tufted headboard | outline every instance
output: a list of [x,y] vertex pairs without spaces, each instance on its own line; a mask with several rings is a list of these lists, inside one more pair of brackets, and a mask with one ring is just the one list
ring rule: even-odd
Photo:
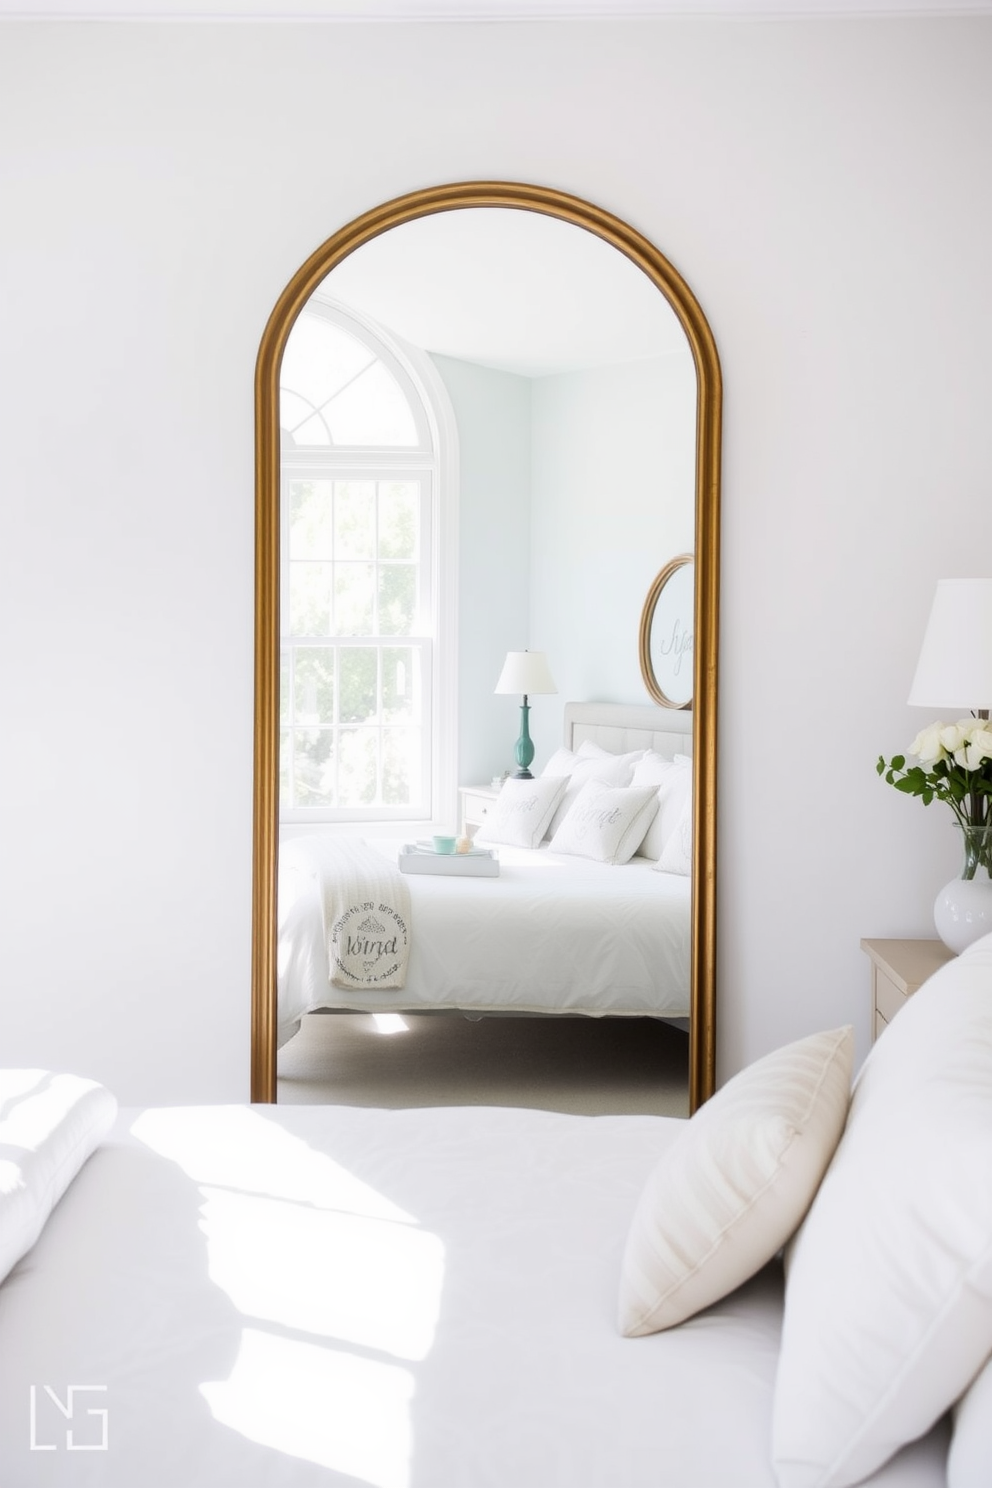
[[635,705],[589,702],[568,702],[564,711],[564,745],[573,751],[588,739],[611,753],[621,754],[640,749],[651,749],[665,758],[672,758],[677,754],[692,755],[692,712],[688,709],[674,709],[649,705]]

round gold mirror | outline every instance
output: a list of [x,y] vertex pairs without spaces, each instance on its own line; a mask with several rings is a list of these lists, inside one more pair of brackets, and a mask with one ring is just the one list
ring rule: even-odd
[[682,554],[665,565],[652,583],[643,609],[640,626],[639,651],[641,673],[650,696],[663,706],[679,709],[691,707],[693,695],[694,606],[695,575],[693,554]]

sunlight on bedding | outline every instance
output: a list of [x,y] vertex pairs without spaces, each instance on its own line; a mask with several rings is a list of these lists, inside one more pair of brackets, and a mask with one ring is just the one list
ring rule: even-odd
[[278,1200],[205,1188],[201,1224],[207,1240],[209,1277],[245,1316],[323,1337],[329,1337],[406,1360],[422,1360],[430,1350],[436,1329],[444,1270],[444,1248],[438,1237],[409,1225]]
[[147,1146],[177,1163],[199,1185],[203,1198],[200,1227],[206,1237],[209,1277],[246,1317],[353,1344],[405,1359],[422,1359],[432,1346],[444,1275],[444,1246],[437,1236],[421,1229],[409,1215],[325,1155],[254,1110],[215,1107],[206,1122],[202,1112],[146,1111],[131,1129]]
[[201,1385],[201,1392],[216,1420],[260,1445],[351,1476],[376,1488],[409,1488],[412,1445],[410,1408],[414,1390],[413,1375],[406,1369],[312,1344],[274,1336],[255,1329],[246,1329],[229,1379]]
[[[173,1161],[194,1182],[274,1199],[294,1200],[314,1207],[415,1225],[416,1219],[324,1154],[254,1108],[230,1107],[149,1110],[141,1114],[130,1127],[134,1136],[152,1150]],[[204,1120],[204,1109],[209,1110],[209,1120]]]

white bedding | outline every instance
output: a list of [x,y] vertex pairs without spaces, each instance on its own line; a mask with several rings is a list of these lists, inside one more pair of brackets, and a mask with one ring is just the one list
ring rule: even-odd
[[[451,1007],[470,1011],[557,1012],[684,1017],[689,1015],[691,881],[684,876],[657,872],[648,860],[636,858],[621,867],[539,849],[499,848],[499,879],[409,874],[411,898],[410,956],[403,990],[349,989],[330,986],[317,887],[300,857],[306,839],[290,839],[281,849],[279,892],[278,1021],[280,1044],[291,1036],[304,1012],[319,1007],[390,1011]],[[395,859],[399,843],[372,839],[369,843]]]
[[[384,1112],[330,1107],[217,1107],[123,1112],[111,1137],[82,1170],[33,1249],[0,1288],[0,1481],[8,1488],[524,1488],[775,1488],[769,1457],[771,1402],[781,1316],[781,1276],[774,1266],[724,1302],[675,1330],[635,1340],[621,1338],[615,1320],[621,1254],[629,1219],[645,1176],[682,1123],[655,1117],[590,1118],[483,1108]],[[869,1481],[881,1488],[937,1488],[945,1483],[946,1432],[941,1426]],[[63,1402],[69,1385],[84,1386],[69,1423],[42,1390],[47,1383]],[[29,1398],[34,1385],[36,1445],[30,1450]],[[106,1410],[107,1450],[78,1450],[101,1440]]]

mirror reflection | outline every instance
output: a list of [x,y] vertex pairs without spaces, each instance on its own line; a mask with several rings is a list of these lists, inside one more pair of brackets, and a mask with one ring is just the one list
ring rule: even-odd
[[[308,1010],[358,1008],[386,1017],[405,1010],[646,1015],[686,1026],[691,1004],[692,714],[649,705],[636,647],[643,597],[665,556],[692,551],[696,510],[697,373],[686,335],[665,296],[625,254],[577,225],[530,210],[466,207],[406,220],[364,243],[326,274],[297,317],[285,347],[280,376],[279,974],[277,1040],[285,1045]],[[509,654],[546,656],[558,690],[510,700],[497,685]],[[529,715],[533,779],[511,779],[522,704]]]
[[694,566],[691,554],[684,554],[670,561],[659,573],[648,594],[641,620],[640,649],[642,677],[650,695],[665,706],[683,708],[691,704],[693,685],[694,594]]

